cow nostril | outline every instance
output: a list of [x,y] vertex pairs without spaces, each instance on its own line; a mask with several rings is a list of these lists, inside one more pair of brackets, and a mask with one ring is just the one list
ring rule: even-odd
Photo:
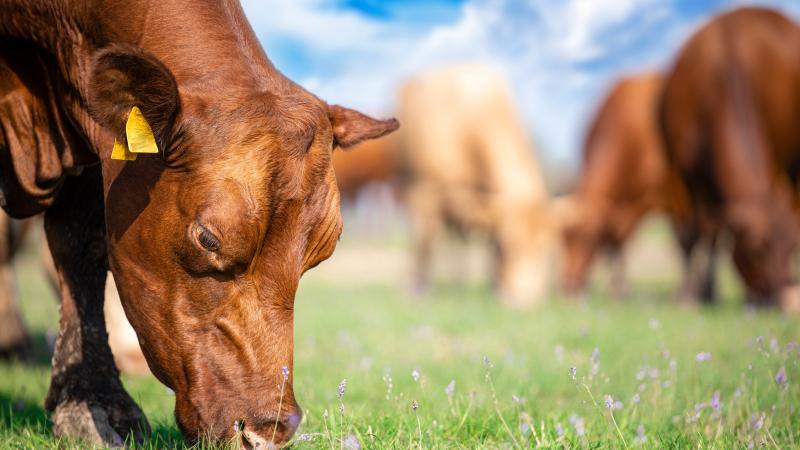
[[302,418],[302,414],[298,408],[292,412],[288,413],[279,420],[265,420],[261,422],[250,421],[240,427],[242,447],[249,450],[253,450],[276,449],[290,440],[295,433],[300,424]]
[[302,419],[302,412],[298,409],[288,415],[284,420],[284,426],[292,432],[289,434],[292,434],[296,431],[299,426]]

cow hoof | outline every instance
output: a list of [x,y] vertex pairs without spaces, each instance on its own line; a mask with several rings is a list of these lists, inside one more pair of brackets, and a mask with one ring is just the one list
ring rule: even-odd
[[125,411],[115,408],[107,408],[103,406],[82,401],[67,401],[57,406],[52,414],[53,432],[56,436],[60,436],[81,440],[93,447],[114,448],[125,448],[126,440],[122,437],[131,434],[134,442],[142,442],[149,433],[149,425],[138,407],[133,411]]

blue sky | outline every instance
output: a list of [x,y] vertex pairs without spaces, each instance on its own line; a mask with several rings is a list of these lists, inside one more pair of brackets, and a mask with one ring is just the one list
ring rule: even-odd
[[[527,125],[538,156],[552,163],[576,163],[586,124],[606,90],[618,77],[646,70],[665,69],[682,41],[699,25],[717,13],[745,3],[734,0],[243,0],[244,9],[271,60],[288,76],[328,101],[355,107],[379,116],[391,113],[397,88],[404,80],[417,73],[450,63],[479,61],[497,68],[510,82],[521,117]],[[772,6],[800,18],[800,0],[760,0],[756,2]]]

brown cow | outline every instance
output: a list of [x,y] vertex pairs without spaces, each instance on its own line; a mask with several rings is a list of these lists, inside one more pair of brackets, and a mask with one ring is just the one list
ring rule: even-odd
[[418,76],[406,84],[401,92],[399,114],[404,122],[404,132],[400,134],[401,146],[400,154],[407,202],[415,241],[415,281],[417,289],[425,289],[429,283],[431,247],[436,236],[445,228],[457,229],[461,234],[477,229],[488,234],[496,254],[494,280],[498,294],[512,306],[527,306],[542,300],[547,290],[548,246],[553,239],[548,196],[539,168],[523,127],[514,109],[508,89],[503,79],[491,70],[476,64],[450,67]]
[[747,287],[747,298],[753,305],[771,305],[779,302],[786,309],[797,309],[799,299],[790,270],[791,258],[797,243],[798,176],[800,172],[800,128],[796,125],[800,112],[800,27],[777,12],[758,8],[742,8],[715,18],[691,37],[680,52],[664,89],[660,112],[667,153],[688,186],[693,207],[705,219],[719,219],[732,233],[734,240],[733,260]]
[[394,183],[397,173],[397,163],[394,148],[394,139],[390,137],[385,139],[368,141],[358,146],[354,151],[340,152],[335,152],[333,158],[334,171],[342,202],[355,202],[359,193],[368,185],[372,183]]
[[149,428],[140,409],[123,388],[109,349],[103,319],[103,296],[107,267],[113,272],[125,312],[136,331],[153,374],[176,392],[175,415],[186,438],[237,439],[248,449],[287,442],[299,424],[301,414],[292,389],[293,303],[300,276],[332,254],[341,226],[338,195],[331,163],[332,150],[384,135],[398,127],[396,120],[379,121],[339,106],[331,106],[284,77],[268,60],[237,1],[0,0],[0,185],[3,207],[15,218],[45,211],[45,229],[61,287],[61,322],[53,360],[52,380],[46,402],[56,434],[81,437],[97,444],[119,445],[130,432],[139,440]]
[[622,247],[647,213],[658,211],[665,212],[672,222],[682,248],[685,265],[684,284],[679,297],[684,301],[702,300],[708,302],[714,300],[713,265],[715,233],[701,234],[695,218],[691,213],[685,187],[666,160],[657,119],[657,107],[663,85],[663,77],[655,72],[623,79],[614,86],[599,108],[589,130],[584,147],[582,170],[578,187],[572,199],[575,204],[564,230],[565,257],[563,286],[569,293],[584,288],[588,271],[592,261],[599,252],[606,251],[612,255],[615,264],[612,276],[612,289],[617,297],[624,294],[624,276],[622,265]]

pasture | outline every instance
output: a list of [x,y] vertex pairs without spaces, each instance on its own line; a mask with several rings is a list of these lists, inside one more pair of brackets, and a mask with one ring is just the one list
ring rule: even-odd
[[[450,249],[438,258],[436,287],[427,295],[413,298],[405,287],[407,254],[402,229],[388,237],[373,238],[348,229],[333,257],[304,276],[296,301],[295,358],[295,393],[306,414],[292,448],[748,448],[800,449],[800,320],[771,311],[745,311],[741,305],[742,291],[726,259],[718,276],[723,304],[716,308],[684,309],[675,307],[670,298],[680,274],[668,230],[661,221],[649,221],[632,245],[632,289],[628,301],[606,298],[602,273],[596,274],[587,303],[571,303],[557,297],[537,310],[520,312],[499,308],[489,294],[485,280],[471,273],[479,271],[480,257],[471,250]],[[49,358],[43,353],[35,366],[0,362],[0,448],[73,448],[80,443],[54,439],[42,406],[49,380]],[[16,263],[25,316],[43,352],[58,323],[57,306],[39,271],[36,249],[28,248]],[[155,433],[144,448],[186,448],[171,416],[175,397],[152,377],[124,377],[127,388],[148,415]]]

